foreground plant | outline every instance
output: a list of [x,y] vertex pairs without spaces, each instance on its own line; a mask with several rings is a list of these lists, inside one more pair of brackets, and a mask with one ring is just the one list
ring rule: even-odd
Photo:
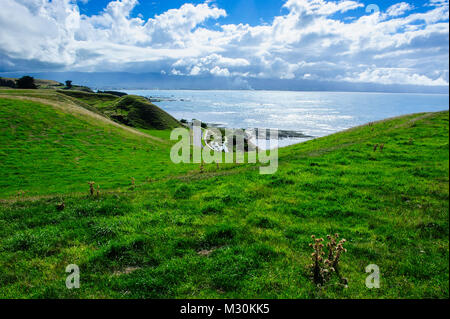
[[[312,272],[314,283],[318,286],[322,286],[329,282],[335,273],[341,283],[346,287],[348,282],[346,278],[343,278],[340,272],[340,266],[339,264],[342,253],[347,251],[342,245],[347,241],[343,239],[338,242],[339,234],[335,234],[334,236],[329,235],[327,236],[328,242],[326,245],[328,252],[327,254],[324,250],[325,245],[323,244],[324,240],[323,238],[316,238],[313,234],[312,237],[314,243],[309,245],[314,251],[311,256],[314,263],[310,265]],[[324,259],[326,254],[328,256]]]
[[63,199],[61,202],[60,202],[56,205],[56,209],[59,211],[63,211],[65,208],[65,203]]
[[88,181],[89,189],[89,193],[91,197],[94,196],[95,191],[94,186],[96,183],[93,181],[89,182]]

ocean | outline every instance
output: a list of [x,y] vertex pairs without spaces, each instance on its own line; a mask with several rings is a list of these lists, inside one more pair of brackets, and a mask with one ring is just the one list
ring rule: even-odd
[[[188,120],[197,119],[209,124],[216,124],[224,127],[235,128],[268,128],[297,131],[312,137],[321,137],[359,125],[391,117],[412,113],[449,110],[449,94],[369,93],[337,92],[303,92],[281,91],[217,91],[151,90],[125,90],[126,93],[144,96],[152,99],[154,103],[179,120],[184,119]],[[281,146],[297,143],[309,138],[302,139],[294,138],[280,142]]]

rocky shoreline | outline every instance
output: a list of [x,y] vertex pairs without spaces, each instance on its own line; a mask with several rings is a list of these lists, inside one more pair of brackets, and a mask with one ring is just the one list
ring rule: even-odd
[[[300,131],[290,130],[278,130],[278,138],[281,139],[292,138],[307,139],[314,138],[314,136],[307,135]],[[208,127],[215,128],[219,129],[219,130],[223,131],[226,129],[231,129],[229,128],[224,127],[220,124],[208,123],[206,123]],[[260,129],[256,128],[251,128],[253,129],[249,129],[253,136],[258,136],[258,133]],[[266,129],[266,139],[270,141],[270,134],[269,129]],[[231,130],[236,130],[232,128]]]

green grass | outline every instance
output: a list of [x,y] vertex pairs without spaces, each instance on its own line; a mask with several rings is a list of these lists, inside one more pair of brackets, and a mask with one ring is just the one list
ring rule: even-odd
[[167,130],[180,127],[180,123],[174,118],[153,104],[143,97],[130,95],[128,95],[120,98],[110,106],[104,109],[104,113],[113,118],[116,116],[123,118],[122,122],[127,125],[134,127],[152,130]]
[[[57,87],[64,86],[63,84],[56,81],[51,80],[35,79],[34,78],[35,85],[41,88],[52,88]],[[16,82],[17,79],[18,81],[18,78],[3,78],[4,80],[8,80]]]
[[110,94],[100,93],[92,93],[80,91],[68,90],[58,90],[58,93],[60,93],[74,98],[96,108],[101,109],[106,107],[117,101],[118,97]]
[[76,99],[91,107],[88,109],[94,108],[110,118],[114,119],[121,123],[137,128],[152,130],[166,130],[181,126],[180,123],[174,118],[144,98],[139,96],[127,95],[120,98],[114,95],[105,93],[90,93],[78,91],[72,91],[58,90],[58,92]]
[[38,195],[75,192],[85,188],[87,181],[95,181],[104,189],[130,186],[132,176],[138,181],[143,181],[148,178],[158,179],[185,172],[190,168],[172,164],[170,160],[170,144],[166,141],[159,142],[152,139],[127,132],[110,125],[99,125],[95,122],[90,123],[73,115],[36,102],[0,99],[0,138],[2,145],[0,152],[0,195],[11,196],[23,192],[29,195]]
[[[279,169],[275,175],[259,175],[258,165],[209,165],[202,174],[196,165],[173,165],[169,159],[168,131],[144,131],[163,140],[155,140],[92,121],[34,102],[2,99],[0,103],[1,176],[0,237],[0,297],[5,298],[449,298],[449,112],[410,115],[361,127],[280,150]],[[322,236],[336,232],[349,241],[344,246],[349,250],[342,258],[341,271],[349,282],[347,289],[333,282],[319,290],[312,282],[309,273],[311,235]],[[81,289],[69,290],[65,288],[65,266],[76,263],[81,269]],[[381,269],[381,289],[370,290],[365,287],[365,266],[376,263]],[[98,199],[87,196],[89,179],[102,184],[102,193]],[[373,145],[385,143],[384,152],[373,152]],[[129,177],[137,178],[135,187],[130,187]],[[64,211],[58,211],[56,207],[64,199]],[[20,190],[29,192],[24,195],[13,196]]]

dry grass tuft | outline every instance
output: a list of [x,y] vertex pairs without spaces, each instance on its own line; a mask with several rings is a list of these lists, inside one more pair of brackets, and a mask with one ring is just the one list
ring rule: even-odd
[[62,202],[61,202],[56,205],[56,209],[59,211],[63,211],[65,208],[65,204],[63,200]]
[[92,182],[88,182],[89,188],[89,192],[90,196],[94,196],[95,190],[94,188],[95,182],[91,181]]

